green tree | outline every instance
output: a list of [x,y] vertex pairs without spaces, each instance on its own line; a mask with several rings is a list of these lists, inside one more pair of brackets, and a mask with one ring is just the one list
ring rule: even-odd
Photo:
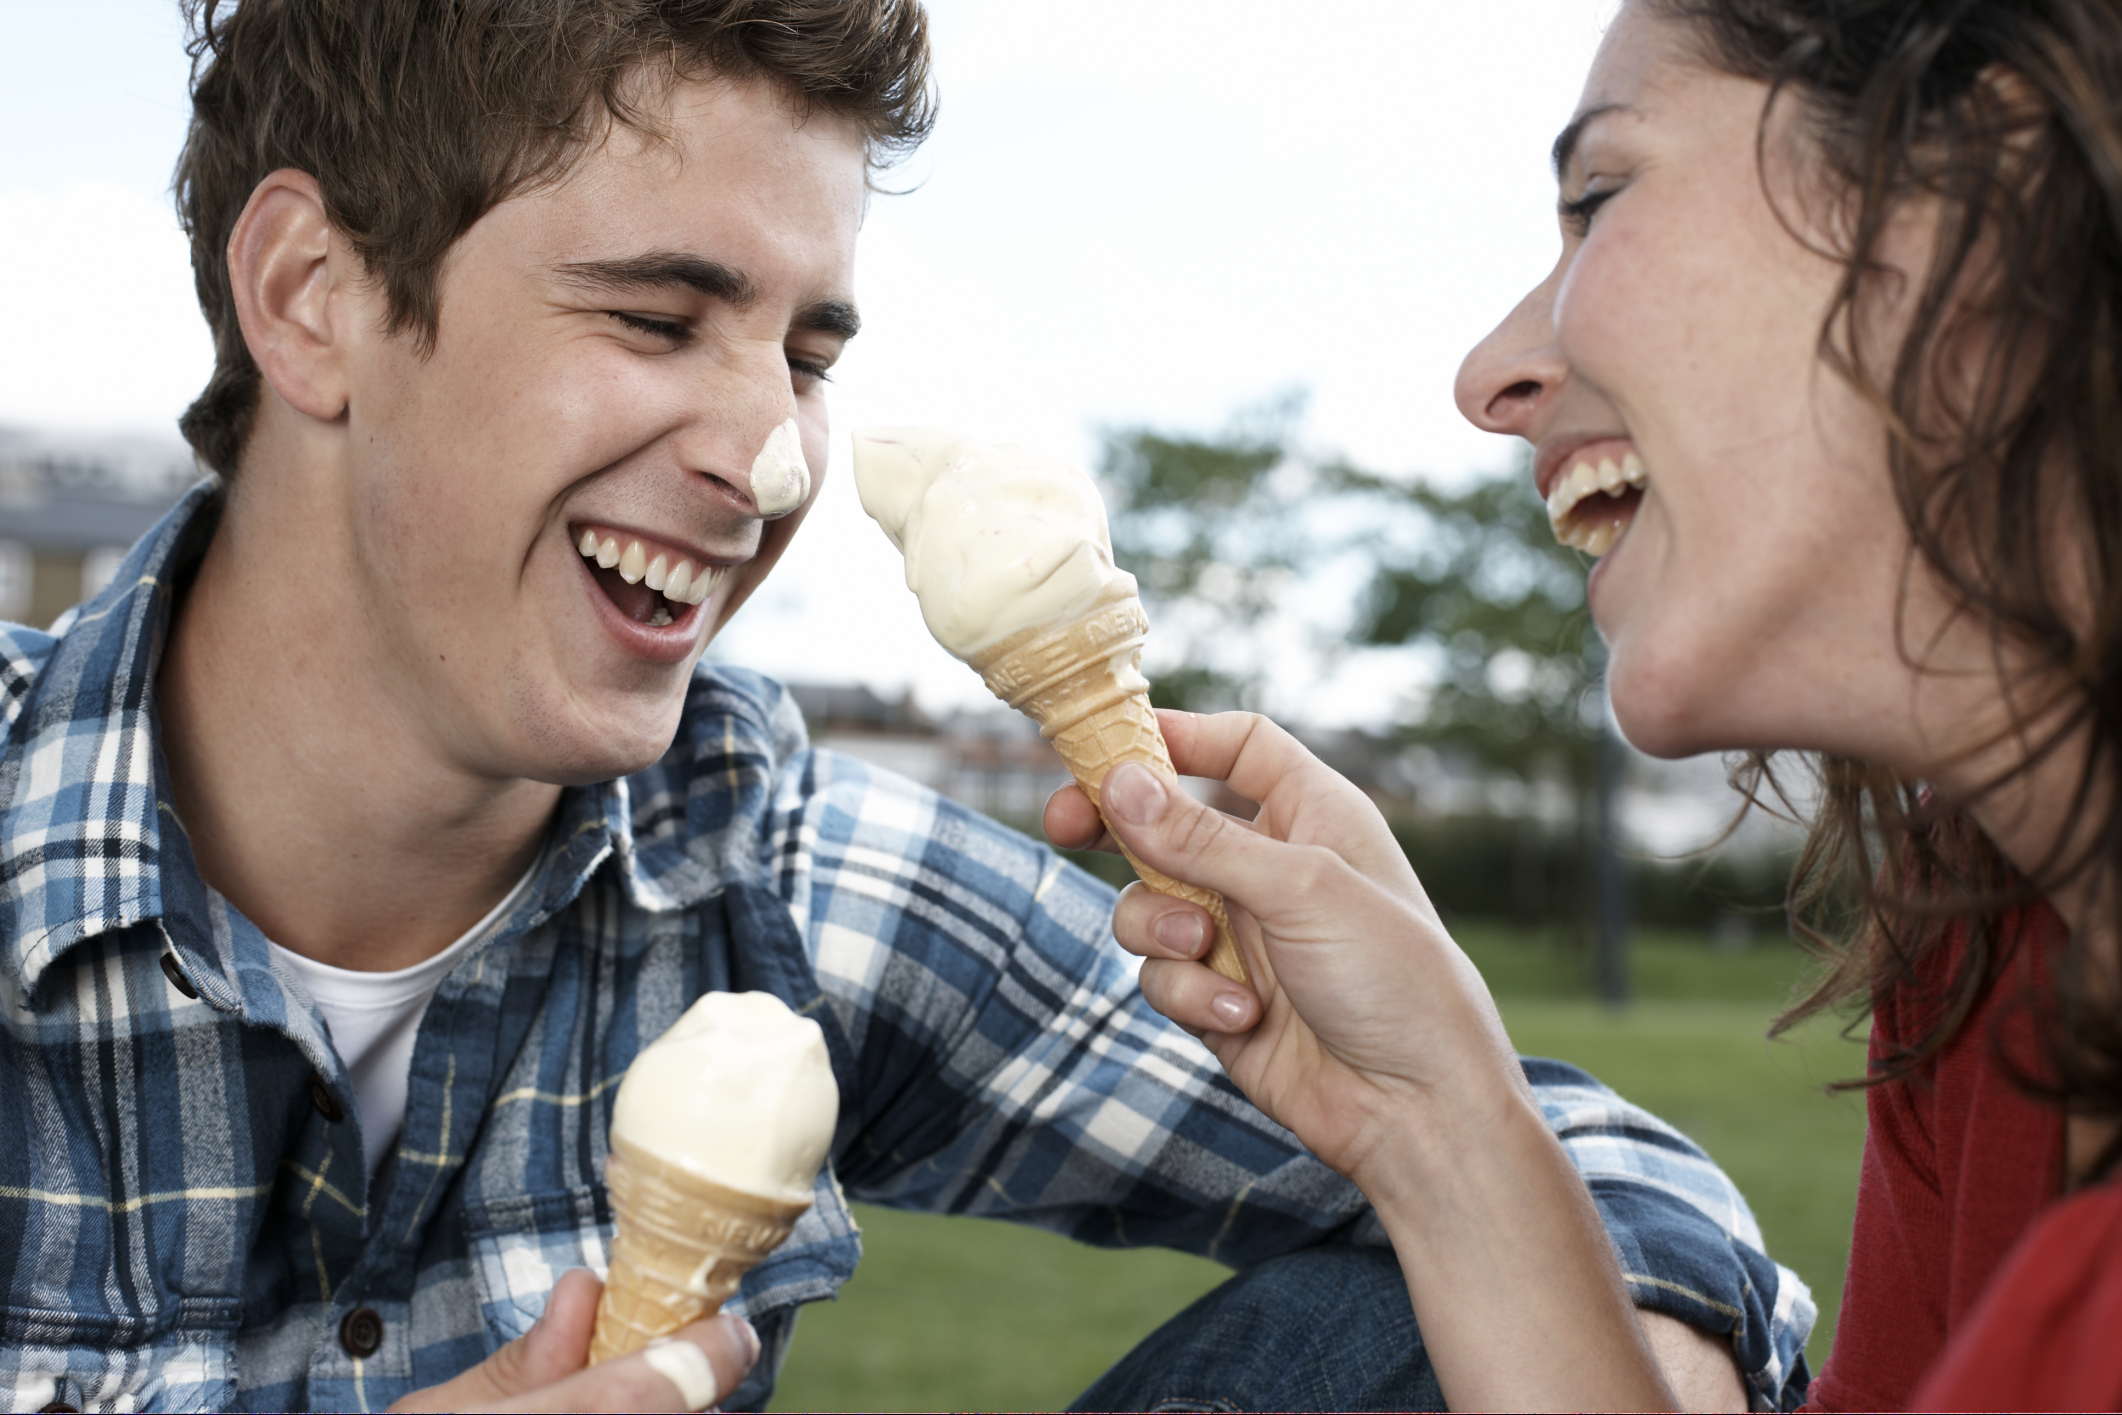
[[1201,439],[1137,426],[1106,431],[1099,466],[1106,493],[1116,561],[1135,574],[1155,628],[1154,651],[1163,659],[1153,675],[1153,700],[1160,706],[1210,711],[1235,707],[1258,708],[1270,666],[1261,631],[1293,586],[1310,549],[1289,534],[1298,519],[1296,504],[1312,481],[1310,471],[1286,451],[1303,406],[1303,395],[1290,392],[1241,415],[1220,435]]
[[[1311,661],[1322,672],[1351,651],[1399,649],[1422,655],[1428,686],[1392,728],[1400,741],[1428,746],[1483,773],[1518,780],[1530,798],[1546,785],[1565,792],[1575,864],[1566,917],[1619,929],[1619,874],[1608,847],[1618,748],[1607,728],[1601,680],[1604,656],[1584,607],[1585,558],[1556,542],[1525,467],[1452,490],[1304,455],[1295,439],[1303,398],[1286,394],[1211,437],[1189,437],[1136,426],[1107,432],[1100,467],[1108,489],[1116,558],[1139,577],[1166,659],[1152,679],[1159,704],[1200,709],[1259,705],[1293,638],[1306,638]],[[1526,817],[1520,827],[1528,847],[1549,854],[1540,822]],[[1615,955],[1601,969],[1611,996],[1622,987]]]
[[1422,481],[1381,476],[1337,460],[1307,458],[1295,444],[1303,398],[1286,393],[1213,436],[1194,437],[1134,426],[1106,432],[1101,460],[1117,561],[1137,575],[1167,658],[1158,689],[1166,706],[1255,706],[1276,663],[1272,657],[1242,651],[1276,628],[1278,645],[1303,632],[1322,665],[1360,648],[1405,648],[1422,654],[1431,668],[1429,688],[1396,729],[1407,740],[1431,745],[1484,770],[1586,790],[1595,777],[1601,721],[1600,651],[1584,608],[1585,559],[1557,542],[1524,469],[1448,492]]
[[1420,482],[1397,483],[1343,467],[1340,481],[1400,500],[1423,528],[1398,548],[1382,547],[1356,619],[1356,640],[1373,646],[1421,646],[1433,658],[1433,680],[1420,713],[1401,726],[1403,734],[1529,784],[1553,780],[1581,799],[1596,783],[1604,713],[1601,679],[1604,657],[1584,607],[1585,557],[1556,541],[1525,469],[1448,492]]
[[[1396,487],[1429,528],[1413,555],[1380,559],[1366,594],[1357,633],[1369,645],[1425,645],[1435,654],[1435,677],[1422,710],[1401,731],[1532,786],[1545,779],[1569,793],[1575,862],[1566,917],[1596,942],[1595,971],[1599,991],[1609,1002],[1625,1002],[1629,992],[1625,946],[1628,918],[1627,877],[1616,812],[1625,751],[1608,720],[1603,687],[1605,656],[1585,604],[1586,557],[1555,539],[1544,505],[1534,491],[1528,463],[1516,470],[1451,493],[1418,482]],[[1341,475],[1351,484],[1396,486],[1348,469]],[[1519,855],[1540,844],[1521,821]]]

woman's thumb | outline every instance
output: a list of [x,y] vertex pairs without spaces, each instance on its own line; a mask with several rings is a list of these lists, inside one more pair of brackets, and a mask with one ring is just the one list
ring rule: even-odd
[[1242,900],[1250,869],[1259,869],[1258,853],[1270,842],[1178,789],[1176,782],[1140,762],[1127,761],[1113,768],[1100,786],[1099,805],[1109,827],[1139,859],[1174,878]]

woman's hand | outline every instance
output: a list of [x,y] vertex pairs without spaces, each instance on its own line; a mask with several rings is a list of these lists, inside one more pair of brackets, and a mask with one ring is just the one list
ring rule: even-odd
[[[1147,865],[1223,894],[1257,989],[1249,992],[1200,964],[1211,936],[1205,910],[1131,886],[1119,899],[1113,929],[1122,946],[1142,956],[1141,989],[1153,1007],[1202,1038],[1247,1097],[1365,1192],[1395,1246],[1434,1371],[1452,1408],[1674,1409],[1590,1194],[1538,1108],[1479,974],[1447,936],[1405,858],[1370,801],[1281,730],[1259,716],[1161,713],[1160,721],[1179,771],[1222,780],[1261,808],[1250,825],[1205,807],[1139,763],[1115,767],[1100,788],[1110,826]],[[1048,838],[1073,847],[1099,843],[1098,817],[1086,796],[1071,786],[1047,803]]]
[[545,1311],[529,1332],[450,1381],[411,1393],[390,1407],[391,1411],[656,1411],[705,1409],[736,1388],[759,1354],[758,1337],[741,1318],[726,1314],[689,1325],[657,1347],[589,1367],[585,1365],[603,1285],[589,1272],[579,1269],[563,1274],[550,1293]]
[[[1116,908],[1114,930],[1122,946],[1144,958],[1140,986],[1153,1007],[1202,1038],[1247,1096],[1337,1170],[1359,1179],[1384,1127],[1430,1123],[1464,1107],[1482,1115],[1527,1092],[1512,1049],[1477,970],[1450,940],[1394,837],[1370,801],[1271,721],[1249,714],[1198,715],[1165,711],[1160,718],[1175,764],[1184,774],[1219,779],[1261,808],[1251,824],[1206,807],[1138,763],[1115,768],[1101,793],[1113,827],[1149,865],[1224,894],[1258,993],[1221,977],[1201,963],[1211,937],[1208,916],[1200,907],[1131,885]],[[1063,845],[1098,843],[1098,816],[1080,789],[1068,786],[1048,803],[1048,836]]]

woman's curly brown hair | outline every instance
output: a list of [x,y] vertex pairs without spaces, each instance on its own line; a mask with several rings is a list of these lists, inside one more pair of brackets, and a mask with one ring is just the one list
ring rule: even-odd
[[[1819,342],[1824,358],[1885,414],[1893,483],[1913,546],[1903,577],[1930,575],[1959,612],[1990,628],[1998,663],[2031,664],[2039,695],[2008,703],[2028,752],[2017,773],[2060,751],[2084,753],[2060,846],[2024,871],[2014,871],[1963,812],[1887,769],[1848,760],[1817,761],[1821,801],[1792,888],[1793,923],[1828,961],[1820,982],[1777,1025],[1915,985],[1920,964],[1957,941],[1965,946],[1932,1006],[1935,1026],[1874,1069],[1873,1080],[1906,1077],[1944,1047],[2000,972],[2000,928],[2008,912],[2085,870],[2122,886],[2122,8],[2112,0],[1650,0],[1656,11],[1691,25],[1710,64],[1771,85],[1769,104],[1796,103],[1799,132],[1842,202],[1836,250],[1845,273]],[[2122,1116],[2122,1014],[2089,939],[2075,938],[2057,960],[2048,996],[2028,999],[2043,1028],[2051,1075],[2021,1080],[2085,1114]],[[1914,199],[1938,212],[1937,242],[1927,270],[1895,271],[1879,256],[1888,223]],[[1858,346],[1869,313],[1891,302],[1908,322],[1906,337],[1881,356]],[[1757,755],[1738,774],[1749,792],[1775,785],[1770,759]],[[1923,646],[1902,642],[1903,657],[1920,669]],[[1836,915],[1837,896],[1862,903]]]

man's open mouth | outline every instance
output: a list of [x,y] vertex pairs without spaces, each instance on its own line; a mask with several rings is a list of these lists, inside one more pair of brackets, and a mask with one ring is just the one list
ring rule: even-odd
[[1554,484],[1546,500],[1552,528],[1557,540],[1597,558],[1607,553],[1625,531],[1640,504],[1648,477],[1641,459],[1631,450],[1617,460],[1603,456],[1596,464],[1589,459],[1577,460]]
[[621,613],[635,622],[654,628],[675,624],[710,595],[730,567],[701,562],[674,550],[621,533],[585,527],[580,533],[576,549],[591,565],[594,578]]

